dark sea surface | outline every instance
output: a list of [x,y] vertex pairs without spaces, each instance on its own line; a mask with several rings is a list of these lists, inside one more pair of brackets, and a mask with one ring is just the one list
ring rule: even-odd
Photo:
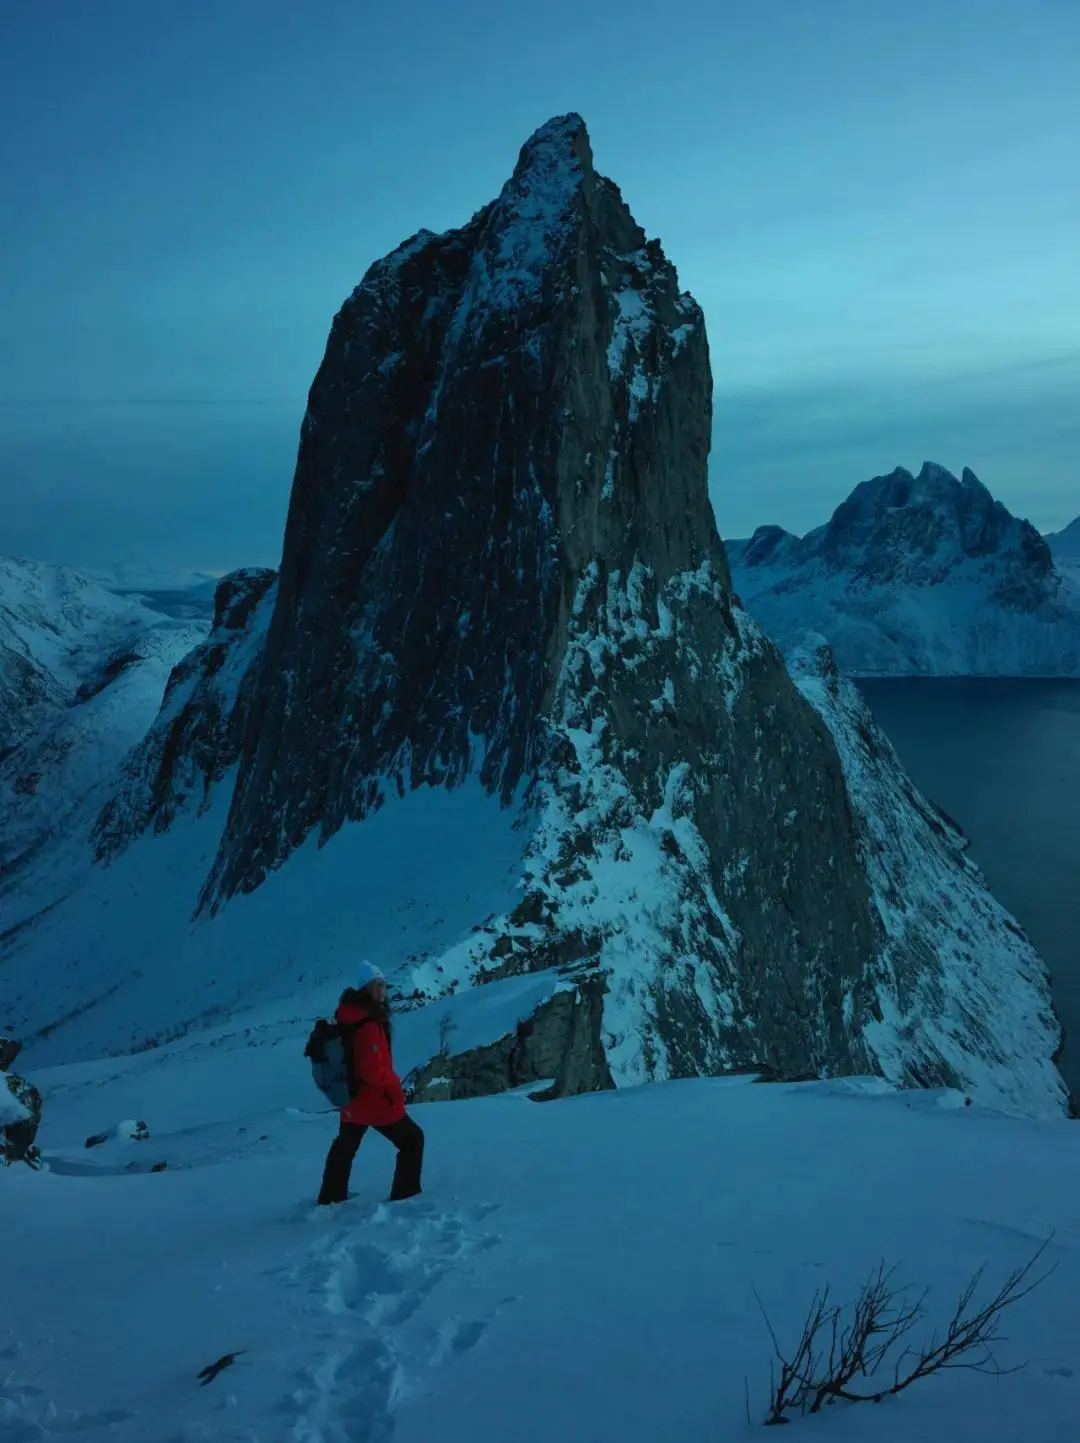
[[1056,1009],[1066,1031],[1066,1045],[1059,1066],[1075,1098],[1080,1098],[1080,712],[1080,680],[899,678],[858,681],[862,692],[916,785],[961,825],[971,839],[971,853],[998,899],[1016,916],[1051,969]]

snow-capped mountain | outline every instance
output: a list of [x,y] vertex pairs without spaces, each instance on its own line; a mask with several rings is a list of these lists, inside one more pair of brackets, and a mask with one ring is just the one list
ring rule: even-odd
[[118,597],[72,570],[23,560],[0,559],[0,886],[6,887],[47,836],[64,829],[72,813],[114,774],[125,754],[143,739],[159,708],[171,666],[202,639],[204,626],[173,621],[131,599]]
[[[145,1046],[264,1001],[320,1009],[361,950],[387,964],[400,995],[447,1022],[413,1080],[418,1094],[460,1096],[544,1081],[555,1095],[756,1065],[783,1076],[877,1071],[896,1083],[965,1085],[999,1107],[1058,1115],[1066,1097],[1051,1060],[1059,1041],[1043,967],[1016,926],[991,902],[953,835],[915,794],[850,697],[790,677],[779,653],[736,602],[706,489],[712,386],[703,317],[659,245],[638,228],[615,185],[596,174],[583,122],[567,115],[534,134],[500,196],[458,231],[419,234],[372,267],[336,317],[303,423],[280,572],[243,571],[220,582],[210,638],[175,669],[159,717],[93,825],[94,864],[83,836],[49,850],[6,905],[5,1004],[31,1061]],[[905,908],[896,890],[956,896],[952,907]],[[861,727],[869,731],[869,760],[852,748]],[[471,999],[465,1036],[455,999]]]
[[916,477],[903,468],[860,484],[826,524],[801,539],[775,526],[761,526],[749,540],[727,543],[736,593],[774,641],[785,648],[807,627],[829,639],[842,670],[851,674],[1080,675],[1080,588],[1055,566],[1050,547],[1028,522],[1013,517],[968,468],[958,477],[927,461]]

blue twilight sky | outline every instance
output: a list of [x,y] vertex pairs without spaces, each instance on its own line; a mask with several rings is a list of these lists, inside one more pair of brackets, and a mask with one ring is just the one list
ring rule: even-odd
[[456,226],[497,193],[528,133],[552,114],[576,108],[589,123],[598,167],[617,181],[645,230],[658,235],[707,314],[717,392],[712,491],[722,534],[740,535],[769,520],[802,531],[822,521],[857,481],[900,464],[971,465],[1010,507],[1050,530],[1080,513],[1080,2],[1068,0],[410,0],[0,0],[0,551],[96,567],[112,562],[213,569],[277,561],[300,417],[333,314],[371,261],[417,229]]

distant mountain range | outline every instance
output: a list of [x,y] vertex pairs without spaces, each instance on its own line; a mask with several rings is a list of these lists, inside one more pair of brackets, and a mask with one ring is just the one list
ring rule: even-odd
[[171,668],[207,635],[206,621],[175,619],[131,597],[119,596],[73,570],[30,561],[0,558],[0,874],[7,883],[47,835],[62,832],[68,819],[116,769],[126,752],[142,739],[157,714]]
[[166,570],[122,563],[116,563],[106,567],[80,571],[84,577],[113,594],[134,599],[154,611],[181,620],[209,621],[213,617],[215,591],[219,578],[219,574],[197,570]]
[[800,538],[776,526],[761,526],[750,539],[726,542],[735,588],[744,605],[783,650],[809,629],[829,639],[841,670],[853,675],[1080,675],[1080,585],[1066,558],[1080,551],[1080,521],[1051,538],[1043,538],[1029,522],[1014,517],[969,468],[958,478],[939,465],[927,461],[916,476],[902,468],[859,484],[825,525]]

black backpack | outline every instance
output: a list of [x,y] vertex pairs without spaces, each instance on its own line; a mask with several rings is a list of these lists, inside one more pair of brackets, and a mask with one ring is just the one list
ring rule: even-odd
[[309,1036],[304,1055],[311,1061],[314,1083],[333,1106],[340,1109],[348,1106],[356,1091],[353,1074],[353,1041],[357,1024],[345,1025],[319,1019]]

